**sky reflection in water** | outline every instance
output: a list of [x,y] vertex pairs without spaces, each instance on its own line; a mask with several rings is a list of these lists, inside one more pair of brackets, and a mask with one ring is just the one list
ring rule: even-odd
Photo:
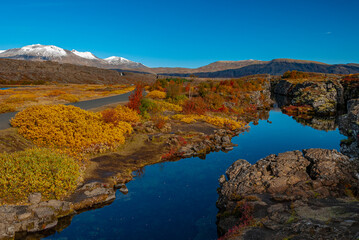
[[268,155],[293,150],[299,150],[307,148],[326,148],[339,150],[340,140],[346,138],[339,133],[338,129],[334,131],[320,131],[298,123],[290,117],[278,112],[271,111],[269,120],[273,123],[262,120],[255,126],[251,125],[251,130],[234,138],[232,142],[239,145],[227,153],[221,152],[208,154],[205,161],[195,157],[174,162],[161,163],[145,167],[143,175],[128,183],[129,194],[125,195],[117,192],[117,198],[114,203],[103,208],[85,212],[74,217],[70,226],[60,233],[47,237],[47,239],[124,239],[128,240],[137,239],[155,240],[164,239],[189,239],[204,240],[217,239],[216,222],[217,209],[215,205],[218,196],[216,190],[219,186],[217,180],[234,161],[242,158],[254,163],[259,159]]

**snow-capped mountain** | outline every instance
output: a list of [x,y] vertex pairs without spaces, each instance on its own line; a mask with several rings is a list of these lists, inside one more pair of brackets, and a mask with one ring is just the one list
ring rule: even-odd
[[92,59],[98,59],[95,55],[90,52],[80,52],[76,50],[72,50],[71,52],[78,56],[83,57],[81,58]]
[[22,60],[41,61],[53,61],[61,63],[68,63],[72,64],[90,66],[102,68],[113,69],[126,69],[143,68],[147,68],[143,64],[131,61],[127,59],[120,57],[111,57],[104,59],[99,58],[90,52],[80,52],[76,50],[69,51],[53,45],[49,45],[33,44],[35,45],[30,45],[19,48],[15,48],[6,50],[0,50],[0,58],[6,58]]
[[117,64],[122,63],[120,64],[124,63],[127,63],[132,62],[134,61],[131,61],[122,57],[112,56],[110,57],[104,59],[104,60],[111,64]]

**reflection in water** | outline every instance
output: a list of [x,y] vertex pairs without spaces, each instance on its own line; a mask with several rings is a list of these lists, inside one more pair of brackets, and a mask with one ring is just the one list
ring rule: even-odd
[[206,160],[195,158],[182,159],[176,162],[168,162],[145,167],[145,173],[127,184],[129,192],[126,196],[117,191],[117,199],[109,206],[80,214],[73,217],[71,225],[61,232],[48,237],[47,239],[124,239],[128,240],[147,239],[189,239],[204,240],[217,239],[216,215],[218,211],[215,204],[218,197],[216,190],[219,185],[217,180],[233,162],[241,158],[253,163],[270,154],[308,148],[320,148],[339,149],[339,143],[343,137],[338,130],[321,131],[298,123],[290,117],[279,112],[271,111],[269,120],[260,120],[256,126],[251,124],[251,130],[232,139],[233,143],[238,144],[233,150],[227,153],[221,152],[214,152],[207,155]]
[[337,119],[336,117],[327,117],[327,118],[312,116],[306,116],[300,117],[302,116],[296,116],[298,117],[293,117],[297,122],[307,126],[309,126],[313,128],[318,130],[331,131],[337,129],[338,126]]

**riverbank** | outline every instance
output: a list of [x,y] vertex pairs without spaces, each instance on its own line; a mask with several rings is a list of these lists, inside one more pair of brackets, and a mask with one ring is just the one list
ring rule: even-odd
[[341,142],[341,153],[334,150],[320,149],[306,149],[301,151],[291,151],[276,155],[272,154],[260,160],[253,166],[244,160],[238,160],[227,169],[226,176],[222,175],[219,180],[221,187],[218,192],[219,196],[217,203],[219,210],[217,217],[218,223],[218,229],[221,239],[317,239],[357,239],[359,227],[359,184],[359,153],[357,149],[358,118],[359,108],[358,99],[348,100],[348,113],[339,117],[339,127],[342,133],[349,137]]
[[[173,161],[178,160],[184,157],[199,156],[203,157],[211,151],[228,151],[233,149],[233,144],[231,144],[231,138],[246,129],[237,129],[233,131],[225,129],[220,129],[208,124],[188,124],[177,122],[167,126],[164,130],[160,131],[154,127],[153,123],[150,122],[134,127],[135,133],[119,151],[100,155],[91,159],[88,164],[83,183],[77,188],[73,194],[62,201],[58,200],[41,201],[41,194],[29,195],[29,202],[25,205],[20,205],[12,206],[10,205],[0,206],[0,220],[1,224],[0,231],[0,239],[12,238],[17,234],[23,235],[26,232],[41,232],[55,227],[58,223],[60,218],[73,215],[84,210],[103,206],[114,201],[116,189],[126,194],[128,191],[125,185],[128,182],[135,176],[136,172],[140,174],[141,168],[148,165],[166,161]],[[177,148],[177,152],[172,150]]]

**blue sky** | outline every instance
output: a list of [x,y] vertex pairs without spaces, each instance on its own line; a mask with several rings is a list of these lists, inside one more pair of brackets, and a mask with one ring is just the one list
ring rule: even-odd
[[287,0],[202,0],[186,0],[176,1],[166,0],[86,1],[67,0],[59,1],[48,1],[14,1],[1,2],[0,41],[0,50],[38,43],[55,45],[69,50],[90,51],[99,57],[120,56],[139,62],[151,67],[160,66],[198,67],[219,60],[242,60],[247,59],[270,60],[276,58],[290,58],[320,61],[328,63],[340,63],[359,62],[359,0],[337,0],[303,0],[299,1]]

